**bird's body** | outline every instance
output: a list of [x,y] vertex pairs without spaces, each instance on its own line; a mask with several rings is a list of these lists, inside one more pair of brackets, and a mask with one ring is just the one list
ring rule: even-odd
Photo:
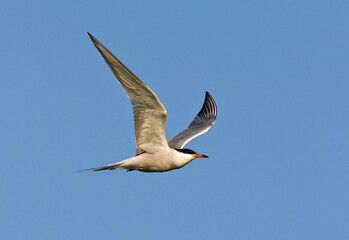
[[135,156],[119,162],[102,167],[87,169],[95,171],[119,169],[136,170],[146,172],[164,172],[183,167],[195,158],[206,158],[207,156],[197,153],[189,149],[182,149],[185,144],[192,139],[206,132],[216,120],[217,109],[214,101],[210,94],[206,92],[205,102],[201,110],[190,124],[189,127],[171,139],[167,142],[164,131],[167,112],[165,108],[155,94],[141,81],[107,49],[96,39],[90,34],[88,34],[96,47],[103,57],[131,101],[133,108],[135,138],[137,147]]
[[97,170],[97,171],[101,170],[112,169],[121,169],[136,170],[146,172],[163,172],[172,170],[180,168],[187,164],[195,158],[190,155],[185,154],[178,151],[174,149],[169,148],[162,149],[153,153],[144,153],[119,162],[114,164],[111,164],[107,166],[93,169],[91,170]]

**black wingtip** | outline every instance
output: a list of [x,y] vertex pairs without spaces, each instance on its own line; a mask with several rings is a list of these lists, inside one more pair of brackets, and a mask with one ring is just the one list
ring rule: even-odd
[[215,102],[213,98],[209,92],[207,91],[206,90],[205,100],[203,105],[202,108],[198,114],[199,116],[203,118],[205,117],[214,116],[216,117],[217,113],[217,107]]
[[206,97],[207,95],[211,97],[212,97],[210,93],[207,91],[206,92]]
[[205,98],[209,98],[213,99],[212,95],[207,91],[206,92]]
[[95,38],[91,33],[87,32],[87,33],[92,41],[96,40],[95,39]]
[[[212,99],[213,101],[214,102],[212,95],[207,91],[206,90],[205,98],[205,102],[209,100],[207,99]],[[214,104],[215,104],[216,103],[214,103]]]

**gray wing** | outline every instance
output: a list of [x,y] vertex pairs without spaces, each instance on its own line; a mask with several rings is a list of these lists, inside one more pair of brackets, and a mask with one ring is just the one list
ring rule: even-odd
[[168,143],[171,148],[175,148],[179,149],[183,148],[185,144],[194,138],[208,131],[213,124],[215,123],[217,114],[217,107],[215,102],[211,95],[207,91],[206,93],[205,100],[202,108],[200,111],[191,123],[188,128],[181,132],[177,135],[168,141]]
[[129,98],[133,106],[134,126],[134,131],[137,149],[135,155],[145,152],[152,153],[158,151],[163,147],[168,147],[164,132],[167,113],[166,109],[151,89],[149,88],[140,80],[117,58],[95,38],[89,33],[88,33],[95,46],[100,53]]

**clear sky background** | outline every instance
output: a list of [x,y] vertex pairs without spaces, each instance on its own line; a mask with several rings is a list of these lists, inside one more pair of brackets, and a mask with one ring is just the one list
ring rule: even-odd
[[[29,1],[3,0],[0,9],[0,105],[1,111],[0,124],[0,189],[1,193],[0,216],[0,239],[8,239],[217,239],[284,239],[291,240],[328,239],[349,240],[349,103],[349,1],[115,1]],[[198,159],[181,169],[165,173],[126,172],[122,170],[98,172],[75,172],[81,169],[106,165],[131,157],[135,150],[131,104],[86,33],[92,33],[156,93],[168,111],[166,137],[170,138],[186,127],[201,108],[206,90],[210,92],[218,105],[217,123],[208,132],[185,146],[211,157],[207,159]]]

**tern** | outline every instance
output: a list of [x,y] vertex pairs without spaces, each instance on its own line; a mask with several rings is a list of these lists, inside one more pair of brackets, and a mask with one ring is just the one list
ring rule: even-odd
[[196,158],[207,158],[207,155],[199,154],[192,150],[183,148],[190,140],[208,131],[216,121],[217,109],[215,102],[210,94],[206,92],[205,100],[202,108],[190,124],[188,128],[181,132],[167,142],[165,135],[165,125],[167,114],[166,109],[151,89],[140,80],[117,58],[95,38],[89,32],[88,34],[95,46],[100,53],[127,95],[131,102],[133,107],[134,127],[134,131],[136,143],[136,151],[134,156],[125,160],[116,163],[101,167],[85,169],[95,171],[121,169],[127,169],[127,171],[137,170],[144,172],[164,172],[181,168]]

